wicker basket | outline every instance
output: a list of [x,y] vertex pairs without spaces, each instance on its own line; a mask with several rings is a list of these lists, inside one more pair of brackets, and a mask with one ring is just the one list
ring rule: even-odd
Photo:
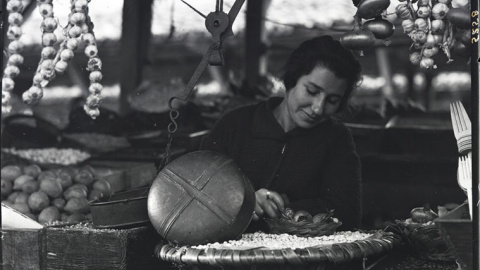
[[260,265],[270,266],[277,265],[303,267],[307,265],[314,265],[323,266],[329,263],[338,264],[342,264],[384,254],[392,250],[401,244],[401,236],[393,232],[379,231],[366,239],[348,243],[340,243],[327,246],[300,248],[272,249],[266,248],[244,249],[219,249],[213,248],[205,249],[198,249],[187,246],[176,247],[167,243],[159,243],[155,249],[155,256],[164,261],[170,262],[178,266],[187,265],[223,267],[241,267],[238,269],[244,269],[249,266],[253,269]]
[[424,259],[434,261],[455,261],[455,257],[453,252],[444,241],[437,228],[433,222],[423,224],[419,223],[411,223],[404,221],[397,221],[397,224],[401,229],[403,237],[411,248],[414,256]]
[[277,234],[284,234],[284,233],[298,236],[303,237],[313,237],[333,234],[336,230],[342,223],[332,217],[333,215],[333,211],[334,210],[330,211],[319,221],[314,222],[310,220],[306,220],[296,221],[291,219],[281,218],[277,219],[265,218],[264,220],[266,224],[268,233]]

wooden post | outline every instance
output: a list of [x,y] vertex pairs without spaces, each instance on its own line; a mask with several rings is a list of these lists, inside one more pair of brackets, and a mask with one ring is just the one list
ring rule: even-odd
[[142,79],[142,69],[147,59],[148,48],[151,36],[152,4],[154,0],[124,0],[122,29],[121,46],[121,81],[120,79],[121,88],[119,104],[119,112],[123,115],[129,112],[131,109],[127,101],[128,95],[137,88]]
[[261,76],[265,75],[266,71],[266,52],[265,47],[266,39],[264,21],[266,11],[271,0],[247,0],[246,31],[246,47],[245,78],[244,85],[242,94],[246,96],[252,96],[256,94],[254,90],[258,83]]
[[375,50],[377,62],[380,74],[384,79],[385,80],[385,84],[382,89],[382,93],[384,98],[394,98],[396,95],[392,80],[392,71],[389,57],[387,48],[379,47],[378,46]]

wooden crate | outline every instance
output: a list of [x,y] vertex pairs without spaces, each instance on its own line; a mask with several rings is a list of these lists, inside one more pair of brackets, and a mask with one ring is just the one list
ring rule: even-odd
[[7,270],[14,269],[23,270],[27,269],[56,270],[94,269],[98,270],[105,269],[158,269],[160,263],[154,256],[154,249],[159,240],[159,236],[151,226],[146,226],[128,229],[103,229],[56,227],[47,227],[39,230],[29,229],[8,229],[2,230],[3,237],[2,242],[3,269]]
[[2,249],[2,269],[9,270],[38,269],[42,270],[67,269],[71,270],[80,269],[157,269],[160,262],[154,256],[155,245],[160,241],[160,236],[150,224],[140,227],[133,227],[122,229],[95,229],[91,223],[77,224],[68,224],[44,226],[12,208],[2,204],[2,235],[1,239]]
[[45,269],[44,258],[42,255],[43,249],[43,236],[46,232],[42,229],[2,229],[2,263],[4,270],[11,270],[15,269],[22,270],[30,270]]
[[464,203],[444,216],[435,220],[435,223],[445,241],[453,250],[461,269],[473,269],[473,241],[472,222],[469,215],[468,204]]
[[46,270],[82,269],[153,269],[156,262],[153,257],[156,240],[158,234],[150,227],[142,227],[122,230],[104,229],[75,229],[51,227],[47,229],[45,240],[46,252],[45,257]]

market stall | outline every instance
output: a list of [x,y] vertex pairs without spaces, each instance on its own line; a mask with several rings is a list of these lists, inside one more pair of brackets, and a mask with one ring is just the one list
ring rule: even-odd
[[[208,14],[195,3],[178,2],[201,21],[201,31],[169,40],[175,35],[174,14],[175,1],[170,2],[171,27],[168,34],[159,38],[152,35],[153,19],[167,12],[155,13],[155,5],[166,5],[166,1],[123,1],[121,37],[118,41],[101,40],[92,7],[95,0],[74,0],[66,6],[54,0],[8,0],[1,3],[5,37],[2,76],[2,143],[1,148],[2,266],[6,269],[275,269],[413,269],[476,269],[475,243],[471,242],[478,217],[476,169],[472,169],[474,138],[470,111],[479,102],[469,99],[472,86],[459,80],[452,90],[434,90],[451,86],[440,80],[449,72],[472,75],[467,63],[472,36],[470,32],[470,2],[439,0],[398,1],[380,0],[344,1],[340,3],[312,3],[307,13],[340,6],[351,18],[326,23],[319,20],[308,26],[282,24],[295,30],[283,32],[266,27],[266,16],[283,4],[291,9],[296,4],[273,1],[217,1],[208,1]],[[299,43],[319,33],[331,35],[360,59],[365,75],[353,104],[335,118],[344,122],[351,132],[362,167],[362,227],[344,230],[334,208],[322,213],[311,213],[303,209],[285,208],[277,220],[263,217],[255,221],[256,191],[248,178],[229,156],[199,148],[220,118],[233,109],[285,94],[277,75],[280,62]],[[32,35],[21,28],[33,13],[42,18],[38,26],[41,43],[24,46],[21,35]],[[66,99],[69,84],[79,88],[79,95]],[[57,88],[60,102],[47,98]],[[64,22],[57,15],[63,7],[68,12]],[[245,17],[245,31],[234,27]]]

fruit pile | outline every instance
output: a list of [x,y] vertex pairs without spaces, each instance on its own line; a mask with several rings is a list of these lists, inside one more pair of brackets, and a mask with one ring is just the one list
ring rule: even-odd
[[395,11],[396,15],[402,20],[402,26],[404,30],[413,41],[411,48],[415,49],[410,54],[410,60],[412,64],[417,65],[425,69],[436,68],[433,58],[442,50],[447,57],[447,63],[453,61],[451,57],[451,50],[455,53],[462,56],[467,56],[471,42],[470,10],[467,7],[453,8],[452,4],[452,0],[400,0],[402,3],[396,6]]
[[10,165],[4,166],[1,170],[1,190],[2,204],[9,206],[37,221],[43,224],[47,224],[60,221],[72,223],[91,220],[90,208],[89,201],[112,195],[112,189],[109,182],[96,176],[94,168],[87,165],[80,167],[67,167],[49,170],[42,170],[36,163],[24,166]]

